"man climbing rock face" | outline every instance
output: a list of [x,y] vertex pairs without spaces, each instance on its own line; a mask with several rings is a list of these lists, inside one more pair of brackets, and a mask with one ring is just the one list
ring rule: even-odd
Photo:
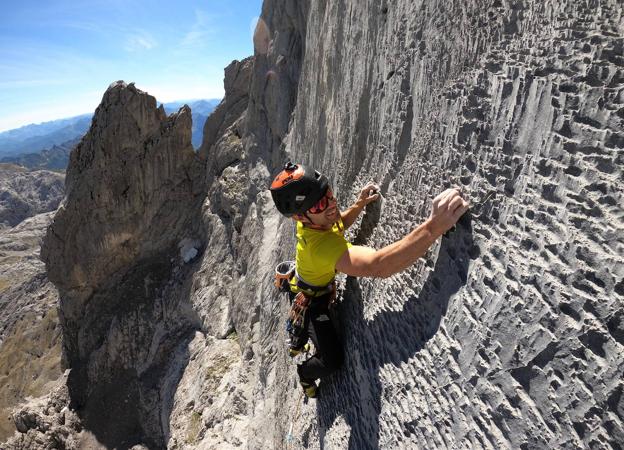
[[458,189],[448,189],[434,198],[431,213],[428,219],[400,240],[378,250],[367,247],[351,245],[344,237],[344,230],[353,224],[366,205],[379,199],[379,187],[371,182],[362,188],[357,201],[345,211],[339,211],[327,177],[306,166],[288,162],[273,181],[270,190],[278,212],[297,221],[297,240],[295,269],[288,279],[292,305],[288,325],[291,340],[289,352],[292,357],[307,348],[308,339],[312,340],[316,353],[297,367],[299,377],[306,396],[314,398],[317,394],[317,380],[330,374],[341,366],[343,358],[342,347],[330,318],[329,309],[335,298],[335,273],[341,272],[351,276],[388,277],[405,269],[426,253],[430,246],[443,234],[450,229],[469,208],[469,204]]

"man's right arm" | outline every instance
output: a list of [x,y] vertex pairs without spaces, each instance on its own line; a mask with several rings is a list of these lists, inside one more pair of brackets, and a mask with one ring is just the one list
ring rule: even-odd
[[448,189],[434,199],[432,213],[428,219],[402,239],[391,244],[379,250],[360,246],[354,246],[345,251],[336,264],[337,271],[353,276],[388,277],[405,269],[415,262],[418,258],[422,257],[435,241],[439,237],[452,227],[466,211],[469,207],[468,202],[463,199],[458,189]]

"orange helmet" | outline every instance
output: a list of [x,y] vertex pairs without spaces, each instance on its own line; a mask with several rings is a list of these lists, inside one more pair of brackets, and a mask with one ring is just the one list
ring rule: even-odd
[[270,189],[273,200],[279,212],[287,217],[290,217],[295,214],[300,214],[304,213],[318,202],[325,194],[329,186],[328,178],[314,170],[302,165],[293,164],[292,162],[287,162],[281,172],[277,174],[272,183]]

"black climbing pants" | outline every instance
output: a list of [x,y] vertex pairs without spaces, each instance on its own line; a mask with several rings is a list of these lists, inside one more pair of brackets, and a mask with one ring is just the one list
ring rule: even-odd
[[329,311],[329,293],[328,295],[314,298],[307,311],[305,322],[305,331],[297,338],[291,337],[296,340],[290,344],[294,348],[302,348],[310,338],[316,349],[316,353],[297,367],[298,374],[301,380],[309,382],[327,376],[341,367],[343,360],[343,350]]

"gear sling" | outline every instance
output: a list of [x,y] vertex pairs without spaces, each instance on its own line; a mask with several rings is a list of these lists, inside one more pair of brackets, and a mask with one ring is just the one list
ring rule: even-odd
[[[306,283],[297,276],[294,261],[285,261],[277,265],[275,272],[275,278],[274,285],[282,292],[288,293],[291,304],[291,308],[286,321],[286,330],[291,337],[291,345],[301,337],[306,325],[306,316],[309,307],[314,299],[329,295],[329,307],[333,306],[336,297],[335,282],[333,281],[326,286],[319,287],[310,285]],[[297,294],[293,293],[291,287],[294,283],[300,290]],[[297,279],[293,284],[293,278]],[[314,295],[304,292],[306,291]]]
[[[313,342],[317,352],[297,368],[301,381],[312,381],[327,375],[339,368],[342,363],[342,347],[338,342],[338,338],[330,317],[330,310],[335,303],[336,295],[336,289],[334,281],[323,287],[309,285],[299,278],[296,272],[294,261],[286,261],[277,265],[275,273],[275,286],[281,291],[289,294],[291,305],[286,322],[286,330],[289,334],[290,346],[289,351],[292,357],[302,350],[310,338]],[[300,291],[295,294],[292,290],[293,286]]]

